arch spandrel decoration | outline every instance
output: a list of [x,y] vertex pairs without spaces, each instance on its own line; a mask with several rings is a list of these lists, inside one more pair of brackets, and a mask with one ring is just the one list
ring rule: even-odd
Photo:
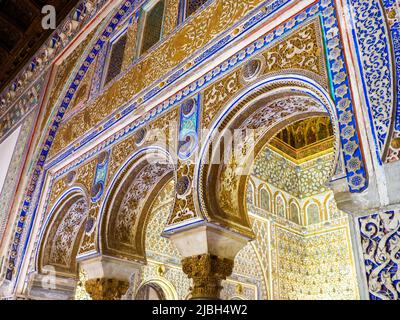
[[180,106],[179,123],[179,131],[177,135],[179,141],[177,149],[177,173],[176,196],[173,210],[168,220],[168,226],[190,223],[188,221],[202,221],[203,217],[199,216],[199,212],[195,206],[194,195],[195,177],[195,167],[196,165],[199,140],[200,115],[201,105],[200,103],[201,99],[200,95],[195,95],[182,102]]
[[192,224],[202,223],[207,221],[207,217],[202,214],[198,207],[198,203],[196,200],[196,195],[195,191],[197,178],[195,172],[198,164],[197,153],[192,155],[189,159],[183,160],[178,160],[177,173],[176,193],[173,211],[168,219],[167,227],[164,231],[164,235],[167,236],[176,228]]
[[[106,152],[97,157],[92,158],[76,167],[71,168],[66,173],[62,170],[56,173],[49,192],[48,201],[46,208],[52,208],[54,205],[63,194],[68,193],[69,188],[78,188],[84,190],[84,194],[91,195],[88,205],[88,215],[84,230],[83,239],[78,252],[78,260],[81,255],[97,250],[95,238],[95,233],[97,229],[97,225],[100,202],[98,198],[93,198],[93,193],[96,189],[95,187],[100,178],[103,185],[105,184],[107,179],[108,153]],[[50,216],[51,212],[45,214]],[[107,154],[107,158],[103,156]],[[99,172],[101,168],[103,171]]]
[[[163,232],[174,205],[175,195],[174,190],[175,186],[175,182],[172,178],[159,192],[156,198],[153,202],[148,221],[145,227],[146,231],[145,241],[146,257],[166,263],[171,262],[170,258],[173,257],[179,262],[181,257],[179,252],[170,240],[161,236]],[[165,259],[166,255],[170,257],[169,259]]]
[[72,277],[76,277],[78,273],[78,268],[76,259],[84,233],[86,220],[88,215],[90,203],[86,194],[79,188],[73,188],[63,196],[57,202],[49,217],[49,219],[44,230],[38,254],[37,267],[40,274],[49,267],[53,268],[57,275]]
[[77,258],[79,260],[84,256],[94,252],[98,252],[98,245],[96,241],[96,237],[98,228],[98,218],[100,210],[100,203],[98,202],[91,205],[88,213],[88,217],[85,226],[84,234],[79,250]]
[[[204,92],[204,104],[202,114],[203,126],[208,127],[216,118],[219,112],[233,96],[250,84],[260,76],[272,76],[283,72],[299,74],[314,80],[321,84],[324,88],[328,89],[328,79],[326,67],[326,60],[323,50],[323,45],[321,30],[321,24],[319,18],[314,18],[309,21],[303,22],[294,29],[290,31],[288,35],[281,37],[269,35],[265,38],[272,42],[268,47],[254,58],[240,68],[234,70],[221,80],[208,87]],[[249,66],[256,61],[261,61],[261,64],[252,77],[246,77],[246,73],[250,70]],[[277,57],[285,57],[281,60]]]
[[145,239],[146,227],[152,205],[161,188],[172,179],[175,179],[173,162],[163,150],[152,147],[147,148],[143,148],[136,152],[122,167],[117,173],[114,179],[110,185],[101,210],[101,216],[99,236],[100,251],[104,254],[135,260],[146,261],[145,248]]
[[[288,75],[284,81],[278,78],[268,78],[261,80],[232,99],[220,116],[213,124],[212,129],[202,148],[198,170],[198,182],[197,186],[199,205],[203,213],[208,219],[250,236],[252,234],[247,215],[247,206],[245,196],[252,161],[273,136],[289,123],[312,116],[329,115],[332,120],[335,137],[336,158],[338,157],[339,127],[334,105],[326,91],[314,83],[314,87],[310,86],[310,80],[300,77]],[[246,128],[254,130],[251,135],[247,134],[235,141],[235,150],[231,149],[232,144],[225,141],[228,132],[239,130],[243,133]],[[228,154],[228,159],[224,158],[224,154]],[[213,150],[210,149],[210,144],[214,146]],[[334,170],[332,165],[332,175]]]

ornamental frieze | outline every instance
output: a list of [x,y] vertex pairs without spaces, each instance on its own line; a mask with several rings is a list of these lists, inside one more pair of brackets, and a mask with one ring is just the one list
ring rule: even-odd
[[[65,131],[72,131],[70,142],[83,135],[91,128],[113,112],[118,107],[126,103],[138,93],[163,76],[196,51],[204,46],[220,33],[228,28],[245,16],[246,13],[253,9],[263,1],[261,0],[248,0],[238,2],[234,0],[217,0],[205,9],[200,16],[197,16],[171,36],[152,52],[147,55],[136,64],[132,68],[81,112],[74,117],[67,123],[61,126],[58,135],[62,136]],[[59,142],[56,137],[52,149],[52,154],[56,153],[67,145]],[[88,120],[88,123],[81,123],[84,118]],[[146,77],[141,76],[146,73]]]
[[41,129],[43,129],[49,119],[51,113],[56,106],[56,102],[64,89],[69,77],[76,66],[84,51],[91,41],[96,31],[92,31],[78,46],[56,69],[56,73],[52,87],[49,100],[46,107]]

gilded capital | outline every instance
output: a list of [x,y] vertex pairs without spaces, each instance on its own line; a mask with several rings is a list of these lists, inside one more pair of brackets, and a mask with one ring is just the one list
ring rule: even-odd
[[203,254],[185,258],[182,261],[182,268],[184,273],[188,275],[189,278],[193,279],[193,286],[191,289],[191,299],[218,299],[222,288],[221,281],[226,279],[226,277],[232,274],[234,261],[229,259],[223,258],[209,254]]
[[98,278],[94,279],[90,279],[85,282],[85,289],[90,295],[93,300],[120,300],[123,294],[125,294],[129,287],[129,282],[127,281],[120,280],[109,278]]

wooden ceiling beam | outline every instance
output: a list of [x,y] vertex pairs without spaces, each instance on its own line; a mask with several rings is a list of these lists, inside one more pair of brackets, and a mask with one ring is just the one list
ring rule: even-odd
[[7,52],[7,54],[11,54],[10,53],[12,49],[12,48],[9,47],[0,36],[0,47],[2,50]]
[[31,6],[33,7],[37,10],[36,11],[38,14],[41,13],[42,8],[36,1],[32,0],[25,0],[28,2],[33,5]]
[[13,27],[17,29],[20,34],[22,34],[26,31],[25,30],[20,24],[20,23],[8,15],[6,14],[2,11],[0,11],[0,19],[1,19],[6,23],[13,26]]
[[5,49],[5,48],[0,45],[0,56],[4,55],[8,56],[9,52],[9,51]]

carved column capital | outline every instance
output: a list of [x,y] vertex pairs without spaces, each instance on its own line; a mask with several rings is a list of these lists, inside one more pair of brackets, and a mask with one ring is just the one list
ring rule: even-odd
[[171,240],[177,248],[183,258],[182,263],[183,272],[193,279],[193,286],[191,289],[191,299],[219,299],[221,290],[221,281],[232,273],[235,257],[240,250],[251,240],[247,237],[227,229],[223,229],[216,225],[200,223],[174,232],[169,235]]
[[89,293],[93,300],[120,300],[123,294],[125,294],[129,287],[129,282],[127,281],[120,280],[108,278],[98,278],[94,279],[90,279],[85,282],[85,290]]
[[127,291],[129,287],[131,278],[133,274],[135,275],[139,274],[142,264],[137,262],[125,260],[114,257],[101,255],[79,260],[80,268],[85,271],[87,278],[85,282],[85,289],[92,298],[94,300],[113,300],[120,299]]
[[182,261],[182,268],[184,273],[188,275],[189,278],[193,279],[193,287],[191,291],[192,295],[191,299],[218,299],[222,288],[221,281],[226,279],[226,277],[232,274],[234,261],[229,259],[223,258],[209,254],[203,254],[185,258]]

